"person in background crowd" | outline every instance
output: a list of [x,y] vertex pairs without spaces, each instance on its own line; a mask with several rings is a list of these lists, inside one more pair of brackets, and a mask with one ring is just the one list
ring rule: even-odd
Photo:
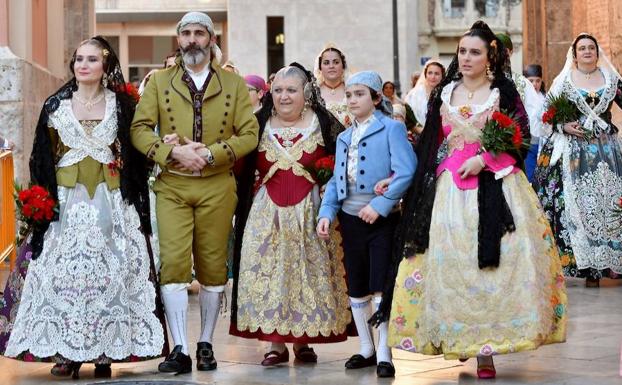
[[262,105],[262,100],[264,96],[267,91],[267,86],[263,78],[257,75],[248,75],[244,77],[249,93],[250,98],[254,113],[256,113],[261,109]]
[[395,89],[395,84],[391,81],[386,81],[382,86],[382,93],[389,101],[391,105],[394,104],[404,104],[404,101],[399,98],[396,94]]
[[[511,72],[510,76],[516,87],[529,118],[529,123],[531,138],[530,148],[525,159],[525,172],[529,181],[532,182],[534,173],[539,146],[540,139],[544,134],[542,130],[541,114],[544,100],[541,95],[527,78],[519,73],[512,71],[509,63],[506,70]],[[513,44],[509,36],[503,32],[496,35],[503,44],[510,58],[513,52]]]
[[225,71],[231,72],[236,74],[239,75],[239,71],[237,67],[235,65],[232,60],[229,60],[225,62],[222,67]]
[[392,117],[393,119],[405,124],[406,120],[406,109],[405,105],[399,104],[393,104],[393,113]]
[[543,79],[543,71],[541,66],[537,64],[531,64],[527,66],[523,71],[523,75],[531,82],[535,89],[537,91],[543,95],[547,94],[545,86]]
[[445,74],[445,67],[437,60],[432,59],[425,63],[423,70],[423,76],[420,77],[416,86],[407,94],[405,101],[413,110],[418,123],[415,129],[417,134],[421,134],[422,129],[425,125],[429,97],[432,91],[441,81]]
[[622,278],[622,227],[618,225],[620,216],[620,198],[622,194],[622,148],[617,127],[613,124],[611,111],[614,103],[622,108],[622,78],[591,34],[583,33],[577,36],[568,50],[565,66],[553,82],[546,97],[565,97],[575,106],[578,116],[577,120],[554,126],[544,125],[548,133],[546,142],[541,150],[535,174],[534,187],[553,227],[565,276],[585,278],[586,287],[598,287],[601,278]]
[[319,53],[316,59],[314,71],[321,93],[322,99],[324,100],[326,107],[340,122],[345,127],[349,125],[352,118],[348,115],[345,97],[345,83],[347,68],[348,68],[345,55],[338,48],[331,44],[329,44]]

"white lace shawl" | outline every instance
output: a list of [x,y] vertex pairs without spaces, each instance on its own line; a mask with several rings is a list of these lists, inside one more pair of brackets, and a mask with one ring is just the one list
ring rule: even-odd
[[117,135],[116,94],[105,88],[105,99],[106,103],[104,119],[95,127],[90,135],[86,133],[83,127],[74,115],[72,108],[71,99],[66,99],[62,100],[58,109],[49,116],[49,124],[56,129],[60,138],[64,144],[70,148],[64,155],[58,163],[57,167],[66,167],[77,163],[89,156],[94,159],[103,164],[108,164],[114,161],[114,155],[110,147]]

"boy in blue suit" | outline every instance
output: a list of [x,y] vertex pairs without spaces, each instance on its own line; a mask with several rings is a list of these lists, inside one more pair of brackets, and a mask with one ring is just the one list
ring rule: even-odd
[[[416,168],[416,157],[408,140],[406,128],[402,123],[393,120],[376,110],[376,106],[381,100],[382,79],[374,71],[364,71],[351,75],[346,84],[346,95],[349,111],[355,117],[353,125],[340,134],[337,138],[334,173],[327,185],[318,217],[317,233],[320,238],[328,239],[331,224],[337,216],[341,225],[349,294],[353,315],[360,339],[361,350],[346,362],[346,368],[353,369],[377,365],[377,377],[394,377],[395,371],[392,362],[391,351],[387,344],[388,325],[386,321],[379,326],[379,349],[375,352],[371,329],[367,322],[372,314],[370,304],[372,297],[376,306],[380,303],[386,274],[391,258],[393,234],[399,219],[398,203],[410,184]],[[376,195],[373,190],[376,184],[389,176],[393,177],[382,194]]]

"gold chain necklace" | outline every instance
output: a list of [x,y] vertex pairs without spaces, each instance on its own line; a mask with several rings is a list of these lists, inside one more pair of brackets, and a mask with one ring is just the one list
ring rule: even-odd
[[581,69],[577,67],[577,70],[585,76],[586,80],[588,80],[590,79],[592,74],[596,72],[599,68],[600,67],[597,67],[591,71],[584,71]]
[[330,89],[330,93],[331,95],[335,95],[336,91],[343,83],[343,81],[341,81],[334,87],[332,87],[325,82],[324,81],[324,86],[325,86]]
[[102,100],[104,96],[104,92],[101,92],[98,96],[85,100],[83,99],[75,93],[74,92],[73,96],[80,104],[82,104],[87,111],[91,111],[92,108]]

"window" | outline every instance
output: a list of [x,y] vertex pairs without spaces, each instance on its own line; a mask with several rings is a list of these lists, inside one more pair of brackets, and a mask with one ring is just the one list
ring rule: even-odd
[[466,3],[466,0],[443,0],[443,12],[446,17],[455,18],[463,17],[464,12]]
[[129,36],[128,40],[129,62],[129,75],[127,81],[142,80],[151,69],[158,69],[163,68],[164,59],[177,48],[176,36]]
[[496,17],[498,13],[499,7],[499,0],[475,0],[475,8],[478,13],[480,17]]
[[276,72],[284,66],[284,46],[285,42],[284,27],[284,17],[267,17],[267,53],[268,75]]

